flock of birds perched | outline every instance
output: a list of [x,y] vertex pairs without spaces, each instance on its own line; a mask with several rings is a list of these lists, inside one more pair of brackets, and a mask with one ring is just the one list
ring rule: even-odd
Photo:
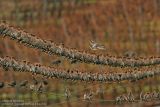
[[126,95],[121,95],[116,97],[115,101],[117,102],[115,103],[129,102],[133,102],[144,101],[149,102],[147,101],[157,100],[157,102],[160,98],[160,93],[155,91],[151,92],[142,93],[144,92],[142,90],[137,99],[136,98],[132,92],[130,92]]
[[38,92],[42,92],[45,86],[49,84],[48,83],[47,80],[43,79],[41,81],[37,80],[34,76],[32,79],[32,83],[30,84],[28,80],[25,80],[18,82],[14,80],[8,83],[0,82],[0,88],[4,88],[5,87],[10,88],[14,88],[19,87],[20,88],[24,87],[27,88],[27,86],[30,90]]
[[[10,88],[14,88],[18,87],[22,88],[23,87],[27,88],[28,85],[30,90],[42,93],[44,92],[43,88],[47,85],[48,85],[48,84],[47,80],[42,79],[44,80],[40,81],[37,80],[37,79],[33,77],[32,81],[33,83],[34,84],[29,84],[29,81],[25,80],[20,82],[18,82],[14,80],[8,83],[0,82],[0,88],[4,88],[5,87]],[[84,93],[83,100],[86,100],[91,101],[91,100],[93,96],[93,92],[88,92],[90,93],[85,92],[87,93]],[[70,90],[68,89],[70,88],[65,88],[64,95],[67,100],[69,100],[69,99],[71,96],[72,95]]]
[[[17,81],[13,81],[9,83],[8,84],[7,82],[7,86],[12,87],[17,87],[15,86],[23,87],[27,87],[28,84],[29,86],[29,89],[30,89],[34,91],[41,92],[42,92],[42,91],[44,87],[44,86],[48,85],[48,82],[45,80],[43,79],[40,83],[34,76],[32,80],[33,82],[33,84],[29,85],[29,83],[29,81],[25,80],[20,82],[20,83],[15,82]],[[89,48],[94,51],[102,50],[106,50],[105,46],[96,42],[92,40],[88,43],[90,43],[89,46],[90,44]],[[86,100],[91,101],[92,97],[93,97],[94,93],[90,91],[91,92],[85,92],[83,96],[83,100]],[[67,87],[64,92],[64,97],[65,95],[66,99],[69,99],[71,95],[71,93],[69,89]],[[52,64],[57,66],[62,63],[62,61],[58,59],[59,60],[56,60],[52,61]],[[125,53],[125,56],[130,57],[134,56],[135,54],[131,52],[127,52],[129,53]],[[4,82],[0,82],[0,88],[2,88],[6,86],[6,84]],[[76,63],[77,62],[76,60],[72,60],[71,63],[72,64]],[[95,93],[99,93],[98,91]]]
[[[89,42],[89,48],[94,51],[96,51],[101,50],[106,51],[106,47],[103,45],[92,40],[90,41]],[[136,52],[130,51],[126,51],[123,55],[124,57],[128,57],[129,58],[137,56]],[[53,61],[52,60],[52,64],[58,66],[61,62],[62,64],[62,61],[58,59]],[[71,63],[72,64],[77,63],[77,60],[71,60],[70,64]]]
[[[90,49],[95,51],[96,50],[106,50],[105,46],[92,40],[88,43],[91,43],[89,44],[90,46],[89,47]],[[58,59],[59,60],[55,60],[51,63],[54,65],[58,65],[57,66],[61,63],[62,63],[62,61]],[[72,60],[71,63],[72,64],[76,63],[78,61],[76,60]]]
[[[106,50],[105,46],[92,40],[88,43],[91,43],[88,45],[90,45],[89,47],[90,49],[95,51],[98,50]],[[131,92],[130,92],[127,97],[125,96],[120,96],[116,97],[115,101],[118,103],[125,101],[125,100],[129,102],[134,102],[135,100]],[[90,91],[91,92],[85,92],[83,96],[83,100],[91,101],[93,97],[94,93]],[[124,53],[125,58],[126,57],[130,57],[128,58],[136,56],[136,53],[132,51],[128,51]],[[64,96],[68,99],[70,98],[71,94],[70,90],[67,88],[65,90]],[[54,60],[52,63],[53,65],[57,65],[58,66],[62,61],[58,59],[59,60]],[[77,62],[78,61],[75,60],[71,61],[71,64],[73,64]],[[100,93],[98,92],[102,90],[100,89],[95,93]]]

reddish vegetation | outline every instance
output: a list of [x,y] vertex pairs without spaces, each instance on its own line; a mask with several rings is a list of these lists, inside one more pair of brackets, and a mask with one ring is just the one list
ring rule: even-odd
[[[125,52],[131,51],[136,53],[136,56],[132,56],[130,57],[138,57],[142,63],[147,63],[148,60],[139,57],[145,57],[151,59],[155,59],[154,61],[150,61],[151,66],[153,62],[159,61],[159,59],[153,58],[149,58],[149,56],[158,56],[160,53],[160,13],[159,15],[160,7],[160,0],[83,0],[77,4],[70,0],[66,0],[56,5],[48,0],[49,2],[45,8],[44,2],[37,0],[21,0],[9,1],[5,0],[0,3],[1,14],[0,15],[0,20],[3,20],[10,25],[14,26],[16,28],[20,28],[25,30],[31,34],[33,34],[40,38],[44,40],[50,40],[57,44],[64,44],[64,47],[75,48],[72,50],[78,50],[93,54],[94,55],[101,54],[105,55],[108,54],[114,56],[122,56],[123,58]],[[102,66],[100,67],[96,65],[80,63],[76,64],[72,64],[67,60],[60,58],[56,56],[50,56],[34,49],[29,48],[18,44],[13,41],[6,38],[0,38],[0,56],[12,56],[16,59],[29,61],[33,63],[38,62],[44,65],[51,66],[55,66],[51,64],[54,59],[60,59],[63,63],[55,68],[72,69],[77,69],[80,71],[84,71],[88,73],[91,71],[95,73],[99,72],[110,73],[116,72],[121,72],[142,71],[147,71],[160,66],[155,66],[136,68],[126,68],[120,69],[120,67],[114,67]],[[90,40],[98,41],[100,43],[104,44],[107,50],[96,51],[90,50],[89,45]],[[136,84],[137,87],[132,86],[134,85],[129,84],[133,90],[138,87],[138,88],[142,88],[147,85],[147,81],[140,81],[138,85]],[[113,84],[111,89],[114,94],[107,97],[102,96],[102,98],[107,98],[111,96],[117,95],[118,91],[112,90],[117,86]],[[158,79],[147,79],[152,85],[158,84]],[[23,77],[30,77],[30,75],[17,74],[16,76],[20,79],[23,79]],[[5,79],[6,73],[0,71],[1,80]],[[127,60],[123,60],[126,64],[133,59],[129,57]],[[106,56],[111,59],[115,62],[115,57]],[[6,76],[13,78],[12,72]],[[127,89],[123,89],[128,93]],[[6,36],[13,36],[11,34]],[[57,84],[56,88],[58,89],[58,84]],[[57,80],[55,83],[59,83]]]

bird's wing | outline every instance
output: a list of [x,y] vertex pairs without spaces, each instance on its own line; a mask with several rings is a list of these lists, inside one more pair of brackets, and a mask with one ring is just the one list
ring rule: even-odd
[[90,43],[92,45],[97,45],[97,43],[95,41],[91,40]]
[[99,46],[96,48],[103,50],[105,50],[105,48],[102,44],[101,46]]
[[98,50],[94,47],[93,47],[89,46],[91,50]]
[[93,45],[93,42],[91,41],[89,41],[90,45]]

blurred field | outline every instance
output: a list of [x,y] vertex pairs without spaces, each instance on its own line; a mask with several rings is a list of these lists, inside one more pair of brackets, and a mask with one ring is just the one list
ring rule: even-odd
[[[58,44],[64,44],[65,47],[74,48],[79,50],[97,54],[109,54],[115,56],[124,56],[124,53],[130,51],[136,53],[138,57],[142,57],[159,56],[160,52],[160,0],[0,0],[0,20],[5,22],[17,28],[23,29],[32,34],[43,39],[53,41]],[[49,83],[46,87],[46,92],[42,93],[33,92],[26,88],[6,88],[0,89],[0,100],[7,99],[20,99],[26,102],[44,102],[46,107],[90,107],[96,107],[133,106],[153,106],[151,102],[145,103],[137,103],[117,104],[113,101],[118,96],[132,91],[137,97],[142,90],[145,92],[160,91],[159,77],[155,77],[150,79],[141,80],[137,82],[106,83],[101,83],[93,82],[88,83],[79,81],[77,82],[54,79],[47,79]],[[66,59],[55,56],[51,56],[31,48],[26,47],[6,38],[4,39],[0,38],[0,56],[10,56],[16,59],[29,61],[33,63],[40,63],[47,66],[68,69],[78,69],[87,72],[121,72],[130,70],[130,68],[125,68],[121,69],[117,67],[100,66],[89,64],[80,63],[78,64],[71,64]],[[27,80],[32,83],[32,74],[8,72],[4,72],[4,70],[0,68],[0,81],[8,83],[14,80],[18,81]],[[82,100],[84,92],[88,91],[92,91],[96,92],[100,85],[104,92],[105,93],[95,96],[93,102],[86,102]],[[105,45],[106,49],[105,51],[96,51],[90,50],[89,45],[90,40],[96,41]],[[65,98],[64,93],[66,86],[72,91],[72,97],[68,102]],[[52,61],[57,59],[63,60],[61,64],[57,66],[52,64]],[[43,79],[41,76],[35,76],[36,78]],[[140,69],[144,70],[145,66]]]

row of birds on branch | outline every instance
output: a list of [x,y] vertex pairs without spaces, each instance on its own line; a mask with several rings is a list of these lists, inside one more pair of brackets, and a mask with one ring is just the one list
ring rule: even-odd
[[44,79],[40,80],[42,81],[37,80],[34,76],[32,79],[32,84],[30,84],[28,80],[25,80],[18,82],[14,80],[8,83],[2,82],[0,82],[0,89],[6,87],[15,88],[18,87],[16,88],[20,87],[19,88],[25,87],[23,88],[28,88],[33,91],[42,92],[45,86],[48,85],[48,81]]
[[143,91],[141,91],[141,93],[137,96],[139,97],[136,96],[135,98],[135,95],[131,92],[130,92],[126,95],[121,95],[117,97],[116,97],[115,101],[117,102],[115,103],[119,103],[130,102],[143,101],[147,102],[155,100],[156,101],[157,99],[157,102],[160,98],[160,92],[155,92],[157,91],[143,93]]
[[[19,83],[18,83],[14,80],[9,83],[7,83],[7,88],[8,87],[17,87],[15,86],[23,87],[27,86],[28,82],[27,80],[22,81]],[[2,88],[6,86],[6,84],[4,82],[0,82],[0,88]]]
[[[82,99],[87,101],[91,101],[93,99],[94,93],[95,92],[90,91],[89,92],[85,92],[83,95],[83,98]],[[72,95],[70,90],[67,88],[66,88],[64,93],[64,97],[65,96],[68,101],[69,99]]]
[[48,85],[48,81],[46,79],[42,79],[41,81],[38,80],[34,77],[32,78],[33,84],[28,87],[33,91],[39,92],[43,92],[46,85]]
[[[58,65],[62,63],[63,62],[59,59],[52,61],[52,63],[50,64],[54,65],[58,66]],[[78,62],[79,61],[75,60],[73,60],[69,63],[74,64]]]
[[[89,88],[89,90],[84,92],[82,100],[88,101],[92,101],[93,97],[96,95],[104,95],[105,91],[103,87],[101,86],[99,86],[96,91],[97,92],[91,91]],[[69,88],[65,88],[64,95],[65,96],[68,101],[69,99],[72,95],[72,93]]]
[[[90,44],[89,48],[94,51],[102,50],[105,51],[106,50],[105,46],[92,40],[89,42]],[[131,51],[126,51],[123,56],[126,57],[130,58],[133,57],[137,56],[137,54],[135,52]],[[58,59],[53,61],[52,60],[52,65],[56,65],[57,66],[62,63],[62,61]],[[73,59],[73,61],[72,59],[70,63],[73,64],[77,63],[78,61],[75,59]]]
[[[48,85],[48,82],[45,80],[41,81],[43,82],[43,84],[42,86],[42,83],[41,83],[36,79],[33,77],[33,84],[30,84],[29,86],[29,82],[26,80],[24,80],[19,83],[18,84],[15,80],[10,82],[11,83],[7,83],[7,87],[8,87],[16,88],[18,86],[22,88],[23,87],[27,88],[28,85],[29,87],[29,89],[33,91],[40,92],[45,92],[43,90],[43,86],[44,85]],[[90,101],[91,101],[94,95],[95,94],[91,91],[87,92],[85,92],[83,96],[83,100]],[[70,90],[68,89],[70,88],[65,88],[64,95],[67,100],[69,100],[72,95]],[[2,82],[0,82],[0,89],[5,87],[6,85],[6,83]],[[96,93],[98,94],[100,92],[97,91]]]
[[[90,42],[90,46],[89,46],[91,50],[106,50],[104,45],[102,45],[93,41],[92,39]],[[61,62],[62,64],[62,61],[58,59],[59,60],[56,60],[52,61],[52,64],[58,66]],[[78,61],[73,59],[70,63],[72,64],[77,63],[77,62]],[[63,45],[64,45],[64,44],[63,43]]]
[[[19,87],[26,87],[27,89],[28,81],[27,80],[23,80],[25,81],[21,81],[19,84],[16,83],[18,82],[14,81],[13,81],[7,84],[10,88],[11,87],[15,88],[18,84],[19,85]],[[34,78],[33,82],[34,80],[34,84],[30,85],[29,84],[29,89],[33,91],[40,92],[44,92],[42,88],[44,87],[41,85],[39,85],[35,90],[35,85],[38,85],[37,79],[36,81]],[[89,92],[85,92],[83,96],[83,100],[90,101],[91,101],[94,95],[95,94],[91,91]],[[67,100],[69,100],[72,95],[70,90],[67,88],[65,88],[64,95]],[[4,82],[0,82],[0,89],[5,87],[5,83]],[[45,82],[44,84],[46,85],[49,84]]]

